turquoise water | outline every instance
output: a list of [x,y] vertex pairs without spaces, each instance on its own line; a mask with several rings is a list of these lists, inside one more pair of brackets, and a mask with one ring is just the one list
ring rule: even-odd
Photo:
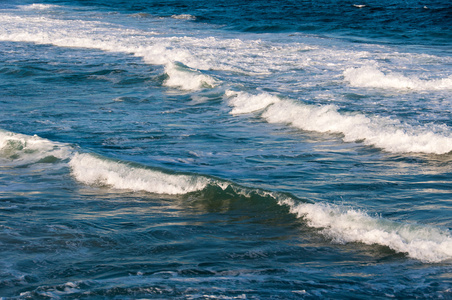
[[314,1],[185,2],[120,1],[45,1],[37,3],[19,0],[0,4],[0,297],[7,299],[195,299],[452,298],[451,174],[452,170],[452,99],[451,8],[448,2],[368,1],[364,2]]

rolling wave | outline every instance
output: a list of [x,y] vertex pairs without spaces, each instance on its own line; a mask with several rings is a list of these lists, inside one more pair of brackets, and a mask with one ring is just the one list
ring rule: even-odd
[[312,203],[289,194],[241,186],[231,182],[207,176],[194,174],[182,174],[153,168],[128,162],[114,160],[95,154],[81,152],[71,145],[52,141],[35,136],[30,136],[1,130],[0,135],[0,162],[9,166],[23,166],[24,162],[28,164],[51,163],[56,162],[45,158],[53,157],[67,163],[73,177],[80,183],[95,186],[104,186],[117,189],[172,195],[185,195],[208,200],[213,199],[252,199],[252,203],[264,203],[269,201],[289,208],[290,213],[306,221],[307,225],[316,229],[327,238],[336,243],[344,243],[357,242],[371,245],[376,244],[388,247],[396,252],[405,253],[412,258],[427,262],[439,262],[452,259],[452,236],[448,230],[427,226],[397,222],[379,217],[373,217],[364,212],[355,209],[321,203]]

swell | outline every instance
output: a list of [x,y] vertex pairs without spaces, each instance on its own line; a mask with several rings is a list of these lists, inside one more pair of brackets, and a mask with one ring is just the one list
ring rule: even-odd
[[351,208],[321,203],[313,203],[307,200],[300,199],[290,194],[243,186],[224,180],[197,174],[184,174],[150,167],[134,163],[110,159],[97,154],[83,152],[68,144],[55,142],[35,136],[30,136],[1,130],[0,135],[0,163],[13,167],[24,167],[24,161],[27,165],[44,163],[54,164],[56,160],[42,159],[50,157],[67,164],[74,179],[83,184],[94,186],[102,186],[120,190],[141,191],[160,194],[177,195],[199,199],[206,207],[211,202],[233,202],[233,206],[246,210],[258,205],[267,210],[272,210],[272,205],[286,206],[290,213],[305,221],[308,226],[318,229],[321,234],[335,243],[344,243],[357,242],[371,245],[376,244],[386,246],[397,252],[404,253],[409,257],[426,262],[439,262],[452,259],[452,237],[449,230],[415,224],[402,223],[379,217],[373,217],[362,211]]

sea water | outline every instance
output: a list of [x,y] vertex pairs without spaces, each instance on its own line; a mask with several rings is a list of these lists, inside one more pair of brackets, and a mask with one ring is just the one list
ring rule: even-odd
[[381,0],[343,1],[328,0],[308,1],[188,1],[184,0],[154,1],[17,0],[0,2],[0,296],[5,299],[315,299],[452,298],[452,6],[450,1]]

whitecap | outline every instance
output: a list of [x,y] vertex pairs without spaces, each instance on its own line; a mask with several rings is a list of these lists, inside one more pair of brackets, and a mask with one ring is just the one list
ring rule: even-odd
[[0,158],[4,164],[8,164],[15,165],[31,163],[42,162],[68,159],[72,154],[73,150],[69,145],[52,141],[39,137],[36,135],[32,136],[0,130]]
[[188,14],[182,14],[178,15],[172,15],[171,18],[183,20],[196,20],[196,17],[192,15]]
[[179,63],[170,63],[165,66],[165,73],[167,74],[168,78],[164,81],[164,85],[170,87],[177,88],[188,91],[192,91],[199,90],[205,88],[212,88],[217,85],[217,81],[212,77],[201,73],[200,71],[190,68]]
[[137,191],[144,191],[152,193],[175,195],[176,194],[184,194],[204,189],[209,184],[209,179],[201,176],[177,174],[170,174],[160,171],[142,167],[134,166],[127,163],[111,160],[90,154],[84,153],[77,153],[72,158],[69,163],[72,173],[76,180],[88,185],[92,185],[109,186],[116,189],[123,189]]
[[439,90],[452,89],[452,75],[446,78],[426,80],[420,79],[416,77],[408,77],[398,73],[388,73],[386,74],[381,71],[375,66],[371,65],[368,65],[357,68],[348,68],[343,72],[344,78],[351,86],[358,87],[387,88],[393,89],[420,90]]

